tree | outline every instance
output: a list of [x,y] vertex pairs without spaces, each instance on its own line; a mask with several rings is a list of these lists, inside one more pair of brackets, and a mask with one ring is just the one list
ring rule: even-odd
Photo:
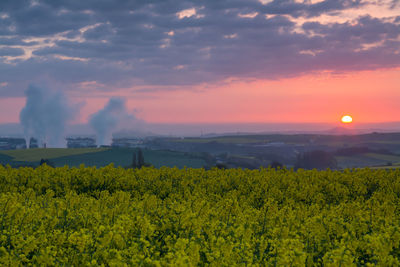
[[282,163],[281,165],[281,163],[277,161],[273,161],[269,166],[274,169],[282,169],[284,167]]
[[149,163],[146,163],[144,159],[144,155],[143,151],[139,148],[133,152],[132,157],[132,163],[126,168],[136,168],[149,167],[153,166]]
[[320,169],[324,169],[329,168],[334,169],[338,167],[337,162],[335,158],[332,154],[325,151],[316,150],[316,151],[305,152],[297,157],[297,160],[295,165],[295,169],[301,168],[306,169],[314,169],[312,168]]
[[54,167],[54,165],[50,160],[46,159],[43,159],[43,157],[40,161],[40,165],[39,163],[40,166],[45,164],[51,167]]
[[215,166],[216,168],[221,169],[228,169],[228,166],[226,164],[222,163],[217,163]]
[[144,160],[144,156],[142,150],[139,148],[137,152],[137,167],[140,168],[146,165]]
[[137,168],[137,161],[136,150],[133,154],[132,158],[132,162],[131,167],[133,168]]

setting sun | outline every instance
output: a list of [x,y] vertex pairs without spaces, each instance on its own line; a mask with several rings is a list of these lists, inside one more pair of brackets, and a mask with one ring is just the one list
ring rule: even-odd
[[341,118],[342,123],[352,123],[353,120],[351,116],[347,115],[346,115],[342,117],[342,120]]

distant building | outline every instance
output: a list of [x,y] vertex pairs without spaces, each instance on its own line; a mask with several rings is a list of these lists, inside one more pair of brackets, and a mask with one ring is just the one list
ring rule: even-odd
[[67,139],[66,137],[67,143],[67,147],[70,148],[93,148],[97,147],[96,143],[96,139],[91,137],[68,137]]
[[39,147],[38,142],[38,140],[34,138],[30,138],[29,144],[29,148],[37,148]]
[[126,137],[122,138],[113,138],[111,147],[129,148],[143,147],[143,140],[139,138],[131,137]]
[[101,145],[98,147],[103,148],[111,148],[111,145]]
[[20,138],[2,137],[4,138],[0,138],[0,150],[9,150],[22,149],[26,149],[26,142],[24,138]]

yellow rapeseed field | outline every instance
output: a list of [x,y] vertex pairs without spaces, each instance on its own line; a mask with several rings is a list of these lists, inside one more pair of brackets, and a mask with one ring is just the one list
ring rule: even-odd
[[376,170],[364,169],[337,171],[276,170],[272,169],[246,170],[237,169],[221,170],[162,168],[125,169],[108,166],[100,169],[83,167],[77,168],[52,168],[45,165],[36,169],[0,167],[0,266],[32,265],[51,266],[138,266],[260,266],[356,266],[365,265],[400,266],[400,169],[390,170]]

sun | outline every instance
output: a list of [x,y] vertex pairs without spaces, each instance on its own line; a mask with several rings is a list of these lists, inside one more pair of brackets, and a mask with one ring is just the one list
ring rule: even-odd
[[347,115],[343,116],[341,119],[342,123],[343,123],[347,124],[352,123],[353,120],[351,116]]

